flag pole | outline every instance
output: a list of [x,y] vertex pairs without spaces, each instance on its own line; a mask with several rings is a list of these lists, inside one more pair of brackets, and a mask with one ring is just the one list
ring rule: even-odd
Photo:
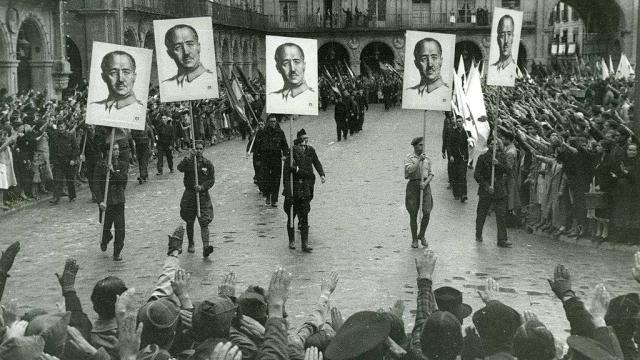
[[100,210],[101,211],[100,222],[100,233],[99,237],[101,244],[104,231],[104,223],[106,215],[108,194],[109,187],[110,173],[110,169],[112,165],[113,145],[114,145],[115,133],[116,128],[112,126],[111,133],[110,146],[109,148],[106,173],[105,184],[105,188],[103,200],[105,207],[104,211]]
[[[195,124],[193,116],[192,107],[192,101],[189,101],[189,114],[191,123],[190,130],[192,141],[192,148],[194,152],[194,164],[195,186],[199,185],[198,178],[198,173],[197,156],[195,153],[196,149],[195,140],[194,124]],[[197,217],[199,218],[201,217],[201,213],[200,198],[199,200],[200,193],[198,192],[196,193]]]

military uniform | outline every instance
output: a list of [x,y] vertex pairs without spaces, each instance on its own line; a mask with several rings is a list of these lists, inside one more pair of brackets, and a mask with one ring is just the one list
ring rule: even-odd
[[78,153],[78,149],[76,141],[73,135],[65,131],[54,130],[51,134],[50,156],[53,167],[54,188],[53,201],[55,204],[59,199],[63,190],[63,185],[66,181],[69,199],[74,199],[76,196],[74,178],[75,180],[75,171],[74,166],[69,163],[76,160]]
[[466,174],[469,155],[468,149],[467,134],[465,130],[455,126],[449,129],[448,138],[446,144],[446,152],[448,160],[448,169],[450,169],[450,182],[455,199],[466,200],[467,196],[467,187]]
[[147,123],[145,125],[145,129],[141,131],[136,130],[132,131],[132,135],[135,145],[136,152],[139,168],[139,176],[138,181],[141,183],[148,181],[148,165],[150,154],[150,149],[153,145],[154,137],[153,132]]
[[[115,236],[113,254],[114,259],[118,259],[124,246],[125,234],[125,193],[128,177],[128,162],[123,159],[118,158],[114,158],[112,162],[113,170],[110,174],[109,179],[109,187],[104,215],[104,223],[102,233],[101,247],[102,251],[106,251],[108,244],[114,236],[110,233],[113,225]],[[104,201],[104,194],[106,177],[108,169],[108,165],[106,160],[100,160],[95,168],[94,173],[95,192],[99,202]],[[102,220],[103,212],[101,209],[100,214]]]
[[282,157],[288,153],[288,144],[284,133],[279,127],[271,128],[268,124],[265,129],[257,133],[257,137],[254,146],[254,155],[257,153],[262,162],[263,187],[266,198],[266,203],[275,206],[278,200],[279,194],[280,179],[282,171]]
[[335,105],[334,112],[334,118],[336,123],[337,141],[341,141],[342,135],[346,141],[347,140],[348,132],[348,122],[350,111],[349,106],[345,97],[340,97]]
[[163,171],[163,157],[166,157],[168,166],[171,172],[173,171],[173,163],[172,148],[174,141],[174,131],[173,126],[169,123],[161,124],[157,130],[157,171],[158,175],[161,175]]
[[484,224],[490,208],[492,205],[496,215],[497,231],[497,240],[499,246],[508,242],[506,226],[507,188],[507,181],[508,169],[504,152],[496,151],[496,159],[498,162],[495,166],[495,172],[494,189],[493,193],[488,192],[491,185],[492,152],[491,149],[478,157],[474,174],[475,179],[479,185],[478,193],[479,197],[479,201],[477,206],[476,229],[476,241],[482,241],[482,235]]
[[[297,216],[299,220],[299,226],[303,251],[310,251],[308,244],[308,233],[309,229],[308,220],[308,215],[310,211],[310,202],[313,198],[314,194],[315,176],[313,169],[314,167],[321,177],[325,176],[321,162],[319,160],[314,148],[308,145],[295,145],[293,148],[293,166],[289,166],[290,162],[290,155],[285,161],[285,166],[283,174],[283,194],[285,197],[284,210],[288,215],[287,230],[290,248],[294,248],[294,234],[293,219]],[[293,174],[293,194],[291,191],[291,174]],[[291,213],[291,208],[293,204],[293,213]]]
[[356,127],[356,132],[357,132],[361,131],[363,126],[365,115],[365,111],[368,111],[368,102],[365,95],[363,94],[358,94],[356,97],[356,101],[358,104],[358,121]]
[[197,207],[196,196],[199,196],[200,202],[200,216],[198,220],[200,226],[203,245],[203,253],[206,258],[213,250],[209,241],[209,225],[213,219],[214,215],[209,190],[215,183],[215,172],[213,164],[207,159],[202,156],[197,157],[198,183],[202,188],[200,192],[196,192],[195,187],[194,156],[187,156],[177,166],[178,171],[185,173],[183,183],[185,188],[180,203],[180,216],[187,224],[187,234],[191,253],[194,245],[194,222],[197,216]]

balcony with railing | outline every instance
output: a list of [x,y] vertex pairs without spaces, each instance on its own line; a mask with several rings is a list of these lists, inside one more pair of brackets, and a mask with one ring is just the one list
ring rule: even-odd
[[[261,30],[265,29],[267,22],[267,17],[259,12],[239,6],[232,6],[207,0],[123,0],[123,4],[125,12],[130,11],[138,12],[158,18],[174,18],[204,16],[210,16],[214,23],[231,26]],[[67,2],[66,9],[72,11],[88,12],[105,11],[117,11],[117,0],[73,0]]]
[[[362,14],[350,15],[344,13],[328,15],[319,13],[311,14],[297,14],[293,16],[287,14],[269,15],[269,28],[273,31],[307,31],[311,32],[326,31],[341,31],[345,29],[365,31],[371,29],[406,30],[404,29],[438,30],[490,29],[493,15],[489,12],[479,14],[474,11],[464,11],[443,13],[411,11],[389,12],[372,16]],[[523,29],[533,29],[536,25],[536,13],[524,13]]]

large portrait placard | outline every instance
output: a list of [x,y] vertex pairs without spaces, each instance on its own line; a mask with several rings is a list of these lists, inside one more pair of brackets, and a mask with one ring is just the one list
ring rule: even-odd
[[452,88],[454,67],[455,45],[455,35],[438,33],[411,31],[407,31],[405,37],[405,51],[403,85],[402,108],[407,109],[446,111],[451,109]]
[[494,8],[489,59],[489,66],[487,74],[487,85],[514,87],[517,75],[517,65],[522,23],[523,13],[519,11],[500,8]]
[[266,113],[309,115],[318,115],[318,77],[317,40],[312,39],[271,36],[266,36]]
[[171,102],[215,98],[219,97],[215,51],[211,18],[207,17],[153,20],[160,96],[161,102]]
[[143,130],[145,126],[146,114],[152,59],[152,50],[94,41],[92,51],[86,117],[86,124]]

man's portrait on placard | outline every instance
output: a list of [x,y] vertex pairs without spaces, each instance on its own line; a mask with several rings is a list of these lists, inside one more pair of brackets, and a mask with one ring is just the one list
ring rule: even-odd
[[489,60],[489,67],[487,75],[487,84],[499,86],[514,86],[515,80],[517,76],[517,64],[522,21],[522,12],[518,11],[499,8],[495,8],[494,13],[494,18],[492,30]]
[[451,105],[455,44],[455,35],[412,31],[406,31],[406,47],[405,54],[402,108],[407,109],[435,110],[440,111],[449,110]]
[[87,106],[87,124],[100,125],[144,130],[152,57],[152,50],[98,42],[93,43]]
[[163,20],[154,20],[154,31],[156,47],[156,56],[158,68],[158,79],[160,90],[160,97],[162,102],[194,100],[219,97],[212,26],[210,18],[201,17],[199,18],[190,18]]
[[266,36],[266,61],[267,113],[311,115],[318,115],[317,40],[308,39]]

